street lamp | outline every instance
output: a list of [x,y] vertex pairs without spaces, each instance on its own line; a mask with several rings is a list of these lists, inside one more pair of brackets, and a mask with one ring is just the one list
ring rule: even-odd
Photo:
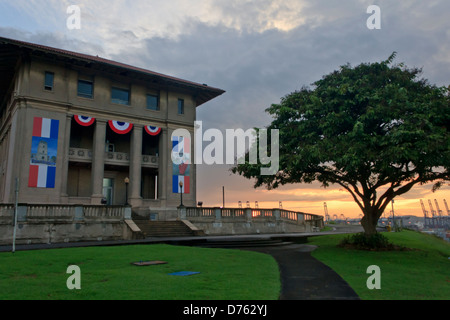
[[129,205],[128,200],[128,187],[130,180],[127,176],[124,180],[126,188],[126,197],[125,206],[128,206]]
[[183,195],[182,197],[183,193],[183,182],[181,181],[179,182],[180,190],[180,194],[181,202],[180,207],[183,207]]

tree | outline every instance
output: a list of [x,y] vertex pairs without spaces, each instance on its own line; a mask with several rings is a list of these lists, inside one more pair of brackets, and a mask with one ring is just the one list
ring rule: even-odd
[[433,182],[433,192],[449,179],[450,139],[449,133],[450,115],[450,89],[429,84],[426,79],[419,79],[422,69],[408,69],[403,64],[393,65],[395,51],[386,61],[363,64],[353,67],[346,65],[314,83],[313,89],[305,87],[282,98],[280,104],[274,104],[266,110],[274,119],[267,129],[279,129],[279,171],[274,175],[260,175],[261,163],[251,164],[247,161],[234,166],[231,171],[250,179],[255,179],[255,187],[266,186],[269,190],[287,184],[320,182],[324,188],[336,183],[349,192],[363,213],[361,223],[367,236],[375,234],[377,222],[392,199],[409,191],[413,186]]

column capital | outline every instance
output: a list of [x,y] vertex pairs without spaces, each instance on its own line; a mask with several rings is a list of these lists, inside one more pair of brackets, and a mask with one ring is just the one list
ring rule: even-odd
[[108,120],[96,118],[95,120],[97,123],[98,124],[104,124],[107,125],[105,124],[109,121]]

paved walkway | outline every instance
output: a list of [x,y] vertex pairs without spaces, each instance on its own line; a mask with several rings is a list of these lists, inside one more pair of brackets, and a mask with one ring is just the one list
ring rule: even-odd
[[321,262],[311,256],[311,252],[317,247],[311,245],[303,244],[291,244],[293,245],[267,247],[241,248],[244,250],[249,250],[261,252],[272,255],[279,265],[281,276],[281,289],[280,300],[359,300],[358,296],[355,292],[337,273]]
[[[316,259],[312,257],[310,253],[315,249],[315,246],[304,244],[290,244],[289,245],[258,247],[243,247],[237,249],[256,251],[272,255],[278,263],[281,275],[281,300],[357,300],[359,298],[350,286],[334,271]],[[203,240],[210,239],[218,240],[223,239],[239,241],[243,239],[247,240],[252,239],[256,240],[286,237],[288,238],[297,237],[308,237],[327,234],[354,232],[361,231],[352,227],[348,228],[341,227],[332,232],[324,232],[320,233],[259,235],[231,236],[190,237],[176,238],[151,238],[143,240],[93,242],[48,244],[20,245],[16,247],[16,251],[23,250],[32,250],[77,247],[100,246],[110,246],[140,244],[145,244],[168,243],[182,245],[191,245]],[[11,245],[7,246],[0,246],[0,252],[11,252]]]

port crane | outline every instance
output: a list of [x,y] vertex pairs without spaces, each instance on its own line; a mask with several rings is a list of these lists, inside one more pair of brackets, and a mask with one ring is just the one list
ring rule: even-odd
[[324,207],[325,217],[325,221],[328,222],[329,222],[330,218],[328,211],[326,202],[324,202]]
[[442,210],[440,210],[438,203],[436,199],[434,199],[436,207],[438,218],[438,223],[441,225],[443,225],[443,214]]
[[443,212],[443,216],[442,218],[443,222],[443,226],[446,226],[444,227],[449,228],[450,226],[450,212],[449,208],[445,199],[443,200],[447,215],[448,216],[445,216],[445,212]]
[[447,213],[448,216],[450,216],[450,212],[449,208],[445,199],[444,200],[443,199],[444,203]]
[[422,199],[420,201],[424,216],[424,226],[427,226],[428,212],[426,209]]
[[431,200],[429,199],[428,198],[428,202],[430,209],[430,210],[432,217],[432,222],[433,226],[437,223],[435,223],[436,221],[436,212],[433,207],[432,204]]

